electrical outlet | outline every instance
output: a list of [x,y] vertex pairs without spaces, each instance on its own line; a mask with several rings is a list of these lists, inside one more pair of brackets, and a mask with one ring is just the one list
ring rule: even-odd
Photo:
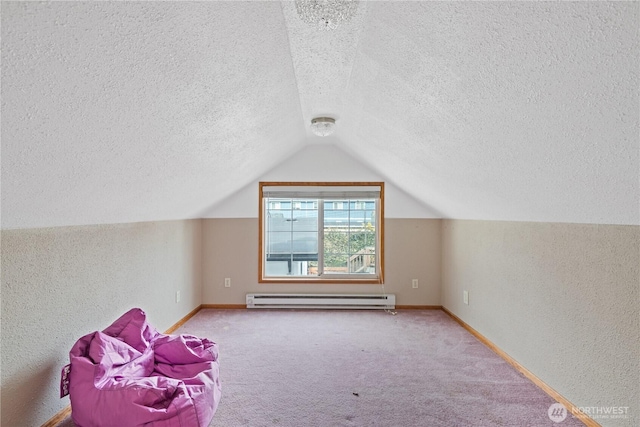
[[413,289],[417,289],[419,287],[418,284],[418,279],[412,279],[412,287]]
[[180,291],[176,291],[176,303],[179,303],[181,298]]
[[467,290],[463,291],[463,300],[464,304],[469,304],[469,295]]
[[228,288],[231,287],[231,279],[229,278],[225,278],[224,281],[224,286]]

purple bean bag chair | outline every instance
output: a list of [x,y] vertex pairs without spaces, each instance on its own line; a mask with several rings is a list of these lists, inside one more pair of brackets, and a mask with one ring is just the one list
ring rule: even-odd
[[61,395],[68,393],[70,397],[73,421],[80,427],[104,426],[113,427],[139,426],[168,427],[205,427],[209,425],[215,412],[221,396],[217,345],[211,341],[188,335],[163,335],[147,323],[144,311],[134,307],[101,332],[97,331],[80,338],[70,351],[70,364],[63,369],[63,379],[61,385]]

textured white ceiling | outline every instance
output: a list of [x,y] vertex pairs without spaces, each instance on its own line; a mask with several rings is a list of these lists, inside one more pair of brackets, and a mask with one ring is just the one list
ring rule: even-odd
[[356,19],[332,32],[320,32],[299,21],[293,2],[257,2],[2,2],[2,228],[14,228],[128,222],[198,217],[203,210],[246,186],[316,138],[309,133],[307,124],[316,114],[336,116],[339,127],[335,139],[341,148],[424,204],[451,218],[627,224],[640,224],[639,52],[640,2],[362,2]]

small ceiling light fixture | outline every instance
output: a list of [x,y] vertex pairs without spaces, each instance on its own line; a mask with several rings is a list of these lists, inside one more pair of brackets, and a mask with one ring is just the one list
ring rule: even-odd
[[335,130],[335,119],[328,117],[318,117],[311,120],[311,129],[314,134],[318,136],[327,136],[332,134]]
[[358,0],[295,0],[296,6],[298,14],[302,20],[323,30],[335,30],[342,21],[346,22],[350,20],[355,16],[358,6]]

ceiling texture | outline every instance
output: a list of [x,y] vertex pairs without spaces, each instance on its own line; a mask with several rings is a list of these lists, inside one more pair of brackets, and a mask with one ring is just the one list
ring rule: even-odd
[[321,31],[299,19],[294,2],[79,2],[2,2],[2,135],[1,184],[3,229],[199,218],[206,209],[254,181],[295,153],[323,140],[311,134],[308,124],[314,116],[327,115],[336,118],[337,132],[331,142],[444,218],[613,224],[640,224],[639,2],[395,2],[361,1],[356,18],[332,31]]

